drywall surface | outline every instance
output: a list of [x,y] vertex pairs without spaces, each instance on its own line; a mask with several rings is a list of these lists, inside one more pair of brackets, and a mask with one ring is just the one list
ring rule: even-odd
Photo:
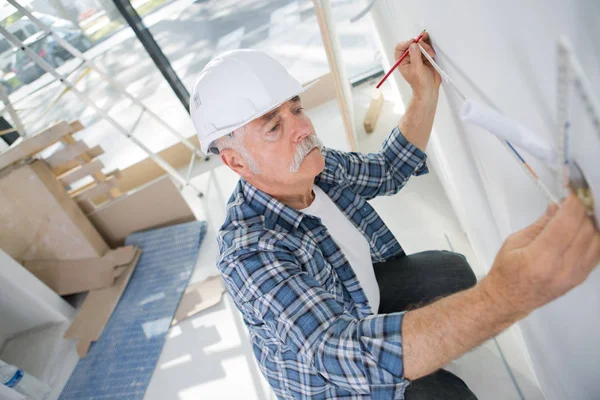
[[8,338],[18,333],[46,324],[66,321],[73,316],[74,312],[73,308],[23,267],[7,255],[4,251],[0,250],[0,337]]
[[[439,65],[452,77],[467,96],[497,109],[507,116],[520,122],[540,138],[554,145],[556,141],[557,107],[557,41],[562,34],[569,38],[595,93],[600,94],[600,23],[600,3],[594,0],[558,1],[525,1],[483,2],[468,0],[458,2],[403,0],[379,0],[372,12],[383,43],[414,38],[424,27],[430,32]],[[503,239],[511,233],[528,225],[544,212],[547,200],[497,139],[481,128],[462,125],[457,116],[463,101],[445,84],[434,126],[436,132],[427,151],[435,153],[442,182],[480,258],[489,263]],[[535,312],[520,324],[538,381],[548,399],[581,398],[597,398],[600,394],[600,345],[600,271],[596,270],[586,283],[565,296]],[[600,142],[593,132],[580,101],[571,94],[573,156],[590,175],[600,174],[594,164],[600,157]],[[559,193],[554,172],[522,149],[523,155],[550,188]],[[479,181],[473,179],[474,167]]]

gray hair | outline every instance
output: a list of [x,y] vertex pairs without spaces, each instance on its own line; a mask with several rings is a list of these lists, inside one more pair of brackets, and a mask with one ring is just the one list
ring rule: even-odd
[[[247,149],[243,140],[245,133],[245,125],[229,134],[216,140],[215,145],[219,152],[226,149],[232,149],[238,152],[248,165],[249,170],[257,176],[260,172],[257,164],[252,156]],[[296,146],[294,157],[289,166],[289,171],[294,173],[298,171],[303,160],[313,149],[317,148],[321,150],[323,146],[322,141],[315,135],[309,135],[301,142]]]
[[257,164],[252,156],[247,149],[245,145],[243,140],[245,133],[245,126],[242,126],[231,133],[216,140],[215,145],[219,152],[226,149],[231,149],[237,151],[248,165],[249,170],[256,175],[260,172]]

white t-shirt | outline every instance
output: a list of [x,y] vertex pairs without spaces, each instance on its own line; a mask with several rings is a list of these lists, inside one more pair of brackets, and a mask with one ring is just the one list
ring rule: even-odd
[[370,254],[370,247],[368,242],[362,234],[329,197],[326,193],[321,190],[318,186],[314,185],[313,189],[315,196],[313,203],[307,208],[300,210],[304,213],[314,216],[319,217],[337,245],[338,245],[350,264],[368,300],[374,314],[377,314],[380,301],[380,294],[373,267]]

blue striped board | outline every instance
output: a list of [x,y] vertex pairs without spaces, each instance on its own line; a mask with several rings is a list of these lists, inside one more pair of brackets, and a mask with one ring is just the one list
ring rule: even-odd
[[141,257],[122,296],[98,341],[93,343],[86,357],[79,361],[58,400],[75,400],[114,399],[133,400],[142,399],[157,363],[174,314],[194,269],[202,240],[206,232],[206,222],[195,221],[129,235],[126,240],[126,245],[133,245],[142,249]]

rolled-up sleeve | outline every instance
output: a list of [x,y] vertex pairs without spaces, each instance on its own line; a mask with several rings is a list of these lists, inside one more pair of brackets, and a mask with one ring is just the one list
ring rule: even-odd
[[326,165],[336,176],[349,184],[356,193],[367,199],[373,198],[379,195],[391,195],[397,193],[407,182],[412,175],[419,175],[427,173],[426,154],[411,143],[403,136],[399,129],[395,127],[383,144],[380,152],[367,154],[352,152],[346,152],[330,149],[324,151]]
[[404,313],[375,315],[359,319],[348,313],[317,280],[304,272],[291,254],[283,251],[256,251],[223,260],[228,264],[222,271],[226,287],[246,316],[250,314],[256,323],[265,324],[272,333],[284,346],[304,355],[316,372],[331,384],[355,394],[373,394],[379,385],[405,383],[403,375],[401,330]]

